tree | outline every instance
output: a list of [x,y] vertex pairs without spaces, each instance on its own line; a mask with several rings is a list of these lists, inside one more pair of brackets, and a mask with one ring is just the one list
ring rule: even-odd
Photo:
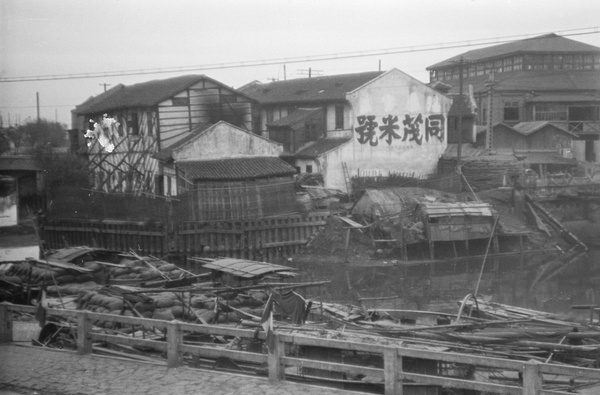
[[47,143],[46,145],[38,145],[34,150],[34,154],[40,166],[44,169],[45,181],[45,188],[47,192],[47,196],[55,196],[60,189],[65,187],[74,188],[90,188],[90,174],[87,166],[87,162],[77,155],[69,154],[61,154],[54,151]]
[[28,140],[31,146],[35,148],[39,146],[49,146],[55,148],[68,145],[66,128],[62,124],[55,122],[49,122],[44,119],[27,123],[18,127],[17,131],[20,135]]

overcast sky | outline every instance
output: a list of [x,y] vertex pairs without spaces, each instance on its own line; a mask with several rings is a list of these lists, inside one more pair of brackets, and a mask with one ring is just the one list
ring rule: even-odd
[[[397,68],[424,82],[429,81],[425,67],[479,46],[439,49],[451,42],[526,36],[600,26],[600,0],[547,1],[541,0],[286,0],[0,0],[0,78],[34,77],[155,69],[288,58],[424,46],[439,48],[434,50],[333,60],[286,63],[285,74],[288,79],[302,76],[303,71],[311,67],[315,76],[376,70]],[[22,124],[36,118],[36,92],[40,92],[40,117],[70,125],[70,111],[89,97],[101,93],[105,84],[129,84],[187,74],[204,74],[236,88],[253,80],[284,79],[284,67],[281,63],[266,66],[189,71],[184,72],[28,82],[0,82],[0,113],[6,126],[10,112],[11,125],[20,120]],[[600,47],[600,28],[595,33],[568,37]]]

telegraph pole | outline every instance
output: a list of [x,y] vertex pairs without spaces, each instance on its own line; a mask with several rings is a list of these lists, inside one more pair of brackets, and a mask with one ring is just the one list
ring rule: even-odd
[[40,120],[40,109],[39,96],[39,92],[36,92],[36,99],[37,117],[37,121],[39,124]]
[[492,119],[492,102],[493,88],[495,84],[495,80],[493,70],[489,76],[488,80],[486,81],[485,85],[488,89],[487,96],[487,123],[486,144],[486,148],[489,155],[492,151],[493,142]]

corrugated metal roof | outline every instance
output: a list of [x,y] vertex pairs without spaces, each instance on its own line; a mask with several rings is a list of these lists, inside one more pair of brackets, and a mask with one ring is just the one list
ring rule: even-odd
[[329,76],[320,76],[309,78],[294,79],[282,81],[277,81],[263,84],[259,83],[248,84],[240,88],[240,91],[252,98],[263,104],[288,103],[314,102],[333,101],[346,101],[346,93],[350,92],[381,75],[385,72],[376,71],[378,72],[368,72],[349,74],[344,74]]
[[245,180],[250,179],[292,175],[296,173],[295,168],[277,157],[243,157],[239,158],[232,158],[217,160],[195,161],[187,161],[177,162],[176,165],[185,172],[186,178],[193,180]]
[[262,262],[239,259],[231,258],[222,258],[204,264],[203,267],[208,269],[220,271],[244,278],[255,278],[272,273],[276,273],[291,276],[296,275],[293,273],[296,269],[284,266]]
[[552,33],[535,37],[473,50],[460,54],[428,67],[427,70],[454,65],[462,57],[471,61],[477,61],[489,58],[499,57],[510,54],[525,53],[546,53],[559,52],[566,53],[583,52],[600,53],[600,48],[595,46],[570,39]]
[[294,111],[289,115],[273,122],[267,124],[267,127],[272,127],[292,126],[298,123],[304,122],[306,119],[311,117],[321,112],[323,112],[323,108],[317,108],[315,109],[298,109]]
[[482,202],[459,202],[455,203],[421,203],[421,211],[426,215],[430,217],[455,216],[493,216],[494,212],[491,204]]
[[319,139],[309,146],[304,148],[300,150],[294,155],[296,158],[307,159],[313,159],[317,158],[321,155],[334,149],[346,143],[352,139],[350,138],[327,138],[325,139]]

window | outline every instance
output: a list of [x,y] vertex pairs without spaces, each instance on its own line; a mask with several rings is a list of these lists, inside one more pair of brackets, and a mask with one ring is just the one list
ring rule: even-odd
[[519,119],[519,102],[517,101],[506,101],[504,107],[504,120],[507,121],[518,121]]
[[339,130],[340,129],[344,129],[344,106],[342,105],[336,105],[335,108],[335,129]]
[[522,69],[523,58],[521,56],[517,56],[513,58],[513,70],[517,71]]
[[138,136],[139,134],[138,114],[136,113],[129,113],[127,116],[127,122],[128,134],[134,136]]
[[274,114],[274,110],[271,108],[270,108],[266,110],[266,123],[268,124],[273,122]]
[[513,69],[512,58],[511,57],[503,59],[503,65],[502,67],[504,72],[512,71]]
[[477,76],[481,76],[484,75],[484,64],[482,63],[480,63],[476,65],[476,74]]
[[312,165],[306,165],[306,173],[312,173]]
[[301,172],[301,167],[297,166],[295,167],[296,173],[300,174]]
[[303,139],[304,142],[309,141],[313,141],[317,140],[317,134],[316,125],[314,124],[310,124],[306,123],[305,125]]
[[174,106],[187,106],[190,104],[189,99],[188,97],[174,97],[172,100],[173,107]]
[[567,110],[566,106],[562,105],[552,104],[538,104],[534,106],[534,121],[552,121],[567,120]]

